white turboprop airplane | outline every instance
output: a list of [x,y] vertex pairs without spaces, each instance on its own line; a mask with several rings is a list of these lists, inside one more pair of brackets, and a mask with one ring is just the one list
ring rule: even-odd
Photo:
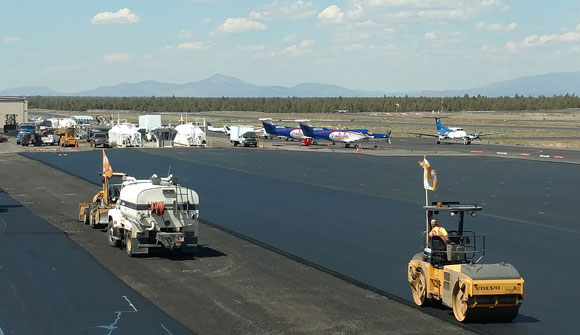
[[207,124],[207,129],[210,131],[214,132],[218,132],[228,134],[230,133],[230,127],[227,125],[225,125],[221,127],[213,127],[208,121]]
[[436,122],[437,134],[415,133],[410,133],[420,136],[428,136],[437,138],[437,144],[439,144],[444,140],[448,139],[456,141],[463,141],[463,144],[468,145],[474,140],[477,139],[481,140],[481,136],[488,136],[493,134],[483,134],[483,132],[478,132],[466,133],[463,128],[455,127],[447,127],[442,124],[440,119],[441,118],[437,117],[435,118]]

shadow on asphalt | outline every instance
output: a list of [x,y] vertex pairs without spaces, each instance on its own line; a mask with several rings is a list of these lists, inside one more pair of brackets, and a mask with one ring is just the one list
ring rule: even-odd
[[[156,249],[150,249],[149,254],[135,254],[131,257],[136,258],[161,258],[168,259],[174,261],[180,261],[193,260],[203,258],[213,258],[218,257],[227,256],[227,254],[209,247],[205,246],[199,245],[195,253],[188,254],[186,253],[172,252],[172,251],[160,248]],[[125,250],[124,246],[122,249]]]

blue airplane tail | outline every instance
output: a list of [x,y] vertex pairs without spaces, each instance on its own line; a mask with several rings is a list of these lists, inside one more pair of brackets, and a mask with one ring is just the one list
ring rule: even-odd
[[313,129],[308,122],[299,122],[301,128],[304,135],[310,137],[315,138],[315,135]]
[[271,135],[278,135],[278,134],[275,127],[274,126],[271,122],[267,122],[264,120],[260,121],[262,122],[265,132]]
[[436,124],[437,132],[441,134],[442,133],[443,133],[445,129],[444,129],[445,127],[443,126],[439,117],[436,117],[435,120],[436,120]]

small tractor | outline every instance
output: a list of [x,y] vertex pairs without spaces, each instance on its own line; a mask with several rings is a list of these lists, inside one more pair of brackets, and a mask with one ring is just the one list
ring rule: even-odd
[[63,147],[77,147],[78,145],[78,141],[76,135],[76,127],[68,126],[70,127],[66,127],[63,129],[59,130],[57,134],[60,135],[60,140],[59,145]]
[[102,181],[102,189],[94,195],[91,203],[79,203],[79,214],[78,219],[93,228],[108,224],[108,213],[109,209],[114,208],[119,197],[121,184],[111,184],[110,181],[113,178],[120,178],[125,179],[127,175],[124,173],[114,172],[108,177],[106,172],[101,173]]
[[418,306],[423,306],[431,301],[439,301],[445,306],[452,308],[456,319],[460,322],[476,321],[509,322],[516,317],[524,295],[524,281],[515,267],[508,263],[492,264],[478,264],[485,254],[485,235],[477,235],[472,231],[464,230],[464,218],[466,213],[474,217],[482,208],[473,204],[461,204],[457,202],[437,202],[425,207],[427,220],[426,232],[432,231],[431,220],[442,212],[458,219],[456,230],[448,230],[448,244],[439,236],[430,237],[427,232],[424,252],[416,253],[408,265],[408,281],[410,282],[413,299]]

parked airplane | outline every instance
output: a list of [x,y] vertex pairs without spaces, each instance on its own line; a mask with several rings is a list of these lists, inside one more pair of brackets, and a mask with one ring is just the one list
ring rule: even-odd
[[227,125],[225,125],[221,127],[213,127],[208,121],[207,124],[207,129],[210,131],[214,132],[218,132],[228,134],[230,133],[230,127]]
[[[371,132],[367,129],[349,129],[339,130],[320,127],[312,127],[308,120],[297,120],[299,123],[304,135],[317,139],[332,141],[334,145],[337,142],[345,143],[345,147],[348,148],[352,144],[357,142],[378,140],[379,139],[386,139],[389,144],[390,142],[390,132],[385,134]],[[358,143],[353,146],[358,147]]]
[[492,134],[483,134],[483,132],[479,132],[466,133],[463,128],[455,127],[447,127],[442,125],[441,121],[439,117],[435,117],[436,125],[437,130],[438,134],[412,133],[421,136],[428,136],[437,138],[437,144],[440,144],[442,140],[450,139],[456,141],[463,141],[463,145],[469,145],[473,140],[477,139],[481,140],[481,136],[487,136]]
[[300,139],[308,138],[308,136],[304,136],[302,128],[290,127],[286,126],[274,125],[271,118],[260,118],[259,120],[261,121],[264,127],[265,132],[270,136],[275,137],[284,137],[287,139],[297,139],[302,140]]

